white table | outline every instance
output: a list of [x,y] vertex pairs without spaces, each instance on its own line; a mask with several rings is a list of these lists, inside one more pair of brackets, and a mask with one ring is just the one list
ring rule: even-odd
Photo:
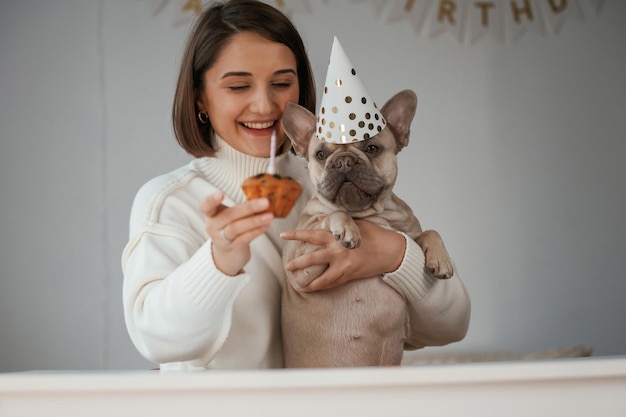
[[585,416],[626,416],[626,357],[594,357],[543,361],[497,362],[394,368],[375,368],[316,370],[211,371],[199,373],[162,373],[157,371],[73,372],[32,372],[0,374],[0,417],[71,416],[89,417],[156,416],[180,417],[199,416],[287,416],[291,417],[372,416],[508,416]]

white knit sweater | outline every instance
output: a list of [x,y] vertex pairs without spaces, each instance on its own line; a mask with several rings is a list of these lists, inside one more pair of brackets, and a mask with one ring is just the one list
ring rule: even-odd
[[[240,185],[246,177],[266,171],[270,158],[256,158],[238,152],[217,137],[219,150],[215,158],[200,158],[177,170],[149,181],[138,192],[133,205],[130,221],[130,239],[122,255],[122,269],[124,274],[123,301],[126,324],[132,341],[143,356],[160,365],[161,369],[198,370],[214,368],[275,368],[283,366],[280,330],[280,304],[284,273],[281,258],[284,241],[278,236],[281,231],[293,229],[310,194],[310,182],[304,161],[291,153],[284,153],[276,158],[280,175],[290,176],[305,185],[303,194],[287,218],[274,220],[268,232],[254,240],[251,245],[251,259],[240,276],[230,277],[220,272],[215,266],[211,251],[211,242],[204,228],[205,220],[197,207],[204,198],[219,189],[226,194],[225,205],[233,205],[245,201]],[[407,239],[407,248],[402,265],[397,271],[385,275],[383,279],[406,298],[411,308],[411,337],[407,344],[411,347],[446,344],[461,339],[466,334],[469,318],[469,299],[461,282],[455,277],[444,281],[436,279],[424,272],[424,256],[418,245]]]

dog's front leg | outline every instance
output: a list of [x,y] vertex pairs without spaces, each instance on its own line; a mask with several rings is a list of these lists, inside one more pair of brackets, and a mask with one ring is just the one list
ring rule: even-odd
[[360,230],[352,217],[347,213],[343,211],[334,211],[325,217],[322,221],[322,228],[325,228],[331,231],[335,239],[345,247],[351,249],[356,248],[360,246],[361,238]]
[[442,279],[450,278],[453,274],[453,265],[450,257],[445,247],[442,239],[438,232],[432,230],[428,230],[423,232],[417,237],[416,241],[423,251],[425,255],[425,260],[426,268],[432,272],[435,277]]

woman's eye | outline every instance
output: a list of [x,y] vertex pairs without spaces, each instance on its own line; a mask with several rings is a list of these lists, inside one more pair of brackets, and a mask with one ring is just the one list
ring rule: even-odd
[[366,152],[370,154],[376,154],[380,151],[380,147],[376,145],[368,145],[366,149]]
[[276,88],[286,89],[291,87],[292,85],[292,83],[290,82],[280,82],[276,83],[273,83],[273,86],[278,87]]
[[229,86],[228,88],[232,91],[241,91],[246,89],[250,86],[244,85],[238,85],[234,86]]

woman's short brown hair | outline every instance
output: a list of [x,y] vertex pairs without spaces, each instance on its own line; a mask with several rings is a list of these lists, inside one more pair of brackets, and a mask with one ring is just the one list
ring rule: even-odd
[[183,56],[173,104],[173,129],[178,142],[184,150],[196,157],[212,156],[216,153],[213,144],[214,131],[210,122],[201,123],[198,117],[197,101],[204,88],[204,75],[215,63],[221,51],[233,36],[240,32],[249,31],[255,32],[268,39],[286,45],[294,53],[297,64],[297,72],[299,83],[299,104],[315,114],[316,101],[315,86],[312,70],[302,39],[293,24],[283,13],[271,6],[256,0],[231,0],[214,3],[199,16],[194,24]]

